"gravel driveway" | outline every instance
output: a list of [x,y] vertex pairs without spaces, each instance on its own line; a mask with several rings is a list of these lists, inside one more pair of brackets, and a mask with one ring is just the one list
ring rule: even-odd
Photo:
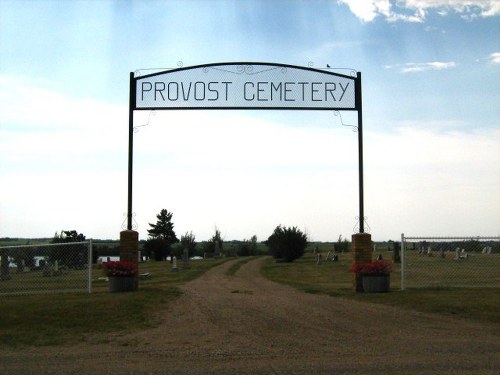
[[234,276],[228,276],[224,273],[236,260],[224,263],[183,287],[183,295],[174,303],[170,304],[162,314],[162,322],[158,327],[132,334],[110,337],[106,342],[76,346],[48,347],[3,351],[0,355],[0,374],[252,374],[496,374],[500,374],[500,331],[498,326],[484,325],[436,315],[411,312],[392,307],[362,303],[344,299],[303,293],[286,286],[273,283],[261,277],[259,271],[263,258],[244,264]]

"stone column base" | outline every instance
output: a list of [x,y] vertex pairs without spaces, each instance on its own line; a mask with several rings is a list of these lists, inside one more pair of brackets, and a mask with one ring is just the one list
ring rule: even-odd
[[[371,234],[365,233],[358,233],[353,235],[352,236],[352,245],[353,261],[354,263],[365,264],[372,262],[372,247]],[[358,292],[363,292],[363,288],[362,281],[360,275],[353,273],[353,291]]]
[[[120,261],[126,261],[131,262],[138,266],[139,261],[138,256],[139,258],[138,245],[138,232],[131,230],[127,230],[120,232]],[[135,282],[138,288],[138,281],[139,277],[137,276]]]

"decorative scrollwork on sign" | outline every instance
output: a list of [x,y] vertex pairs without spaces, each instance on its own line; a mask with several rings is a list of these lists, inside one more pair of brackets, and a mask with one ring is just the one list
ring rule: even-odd
[[[265,69],[255,71],[254,69],[255,69],[254,65],[249,64],[247,65],[237,65],[234,71],[226,69],[222,69],[218,67],[211,67],[211,68],[216,70],[234,74],[240,75],[244,74],[251,75],[259,74],[265,72],[278,69],[276,67]],[[282,73],[286,73],[286,67],[285,67],[280,68],[282,69]]]
[[314,62],[313,61],[309,61],[308,63],[308,67],[312,68],[314,66]]
[[170,70],[180,68],[182,68],[184,64],[183,63],[182,61],[177,61],[176,66],[175,68],[171,67],[167,68],[146,68],[138,69],[134,71],[134,77],[140,77],[142,76],[142,72],[148,72],[157,71],[155,72]]
[[150,110],[149,113],[147,121],[145,124],[134,126],[134,133],[136,133],[138,132],[140,127],[144,127],[150,124],[151,116],[154,116],[156,114],[155,110]]
[[[360,223],[359,216],[356,216],[355,218],[356,222],[355,226],[353,228],[353,232],[355,233],[359,231],[359,225]],[[368,218],[367,216],[364,216],[363,221],[366,227],[367,227],[367,231],[364,231],[368,233],[371,232],[371,229],[367,222]]]
[[353,132],[357,132],[358,131],[358,127],[356,125],[346,124],[343,121],[342,115],[340,111],[335,110],[334,113],[334,115],[339,117],[342,126],[351,127]]
[[244,74],[242,73],[248,74],[252,74],[253,70],[254,69],[252,65],[238,65],[236,68],[236,72],[239,74]]
[[329,69],[336,70],[345,70],[349,71],[349,75],[354,78],[358,77],[357,76],[357,72],[356,70],[352,68],[348,68],[340,67],[341,68],[334,67]]
[[[123,215],[125,218],[121,226],[123,230],[129,229],[127,227],[128,221],[128,217],[127,213],[124,213]],[[130,229],[134,230],[138,229],[138,225],[135,219],[136,214],[134,213],[132,213],[132,218],[133,222],[132,223],[132,228]]]

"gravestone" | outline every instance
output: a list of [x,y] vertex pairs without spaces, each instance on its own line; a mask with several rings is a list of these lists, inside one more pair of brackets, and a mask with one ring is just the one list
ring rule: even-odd
[[188,269],[190,268],[189,261],[189,252],[187,248],[184,248],[182,257],[183,263],[183,269]]
[[171,257],[172,261],[172,272],[176,272],[178,271],[177,264],[177,260],[175,256],[173,256]]
[[493,247],[488,246],[486,247],[484,247],[482,251],[482,254],[491,254],[492,248]]
[[9,274],[9,261],[7,253],[3,251],[0,258],[1,259],[0,276],[0,280],[2,281],[9,280],[12,278]]

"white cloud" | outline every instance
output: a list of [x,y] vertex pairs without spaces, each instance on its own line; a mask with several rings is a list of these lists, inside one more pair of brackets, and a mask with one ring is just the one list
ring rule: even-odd
[[479,17],[500,16],[500,3],[496,0],[404,0],[402,3],[405,8],[422,11],[435,10],[441,15],[447,15],[451,11],[459,13],[469,17]]
[[401,232],[418,236],[470,235],[475,232],[484,235],[499,235],[500,221],[497,213],[500,208],[500,179],[498,174],[490,171],[497,170],[500,162],[500,153],[498,149],[500,138],[500,130],[484,130],[468,132],[446,129],[448,124],[434,128],[436,124],[426,124],[419,121],[400,127],[396,133],[388,134],[367,133],[365,139],[366,195],[368,221],[375,237],[382,231],[389,237],[396,239]]
[[105,132],[108,127],[107,124],[113,123],[118,117],[122,118],[128,114],[126,106],[120,106],[89,99],[81,99],[69,97],[63,94],[54,83],[43,81],[32,81],[25,77],[19,77],[0,75],[0,122],[2,130],[17,131],[22,130],[29,126],[31,131],[40,131],[57,130],[61,132],[75,131],[76,129],[101,130]]
[[368,1],[362,0],[338,0],[339,3],[343,3],[348,5],[352,13],[353,13],[364,22],[370,22],[379,15],[390,16],[391,12],[390,11],[391,5],[389,0],[372,0]]
[[497,0],[402,0],[398,1],[384,0],[338,0],[338,2],[348,5],[352,13],[364,22],[368,22],[372,21],[379,16],[383,17],[390,22],[400,21],[411,22],[424,22],[428,12],[433,11],[442,16],[446,16],[451,12],[455,12],[462,15],[465,19],[473,19],[479,17],[491,17],[500,15],[500,2]]
[[415,73],[428,71],[433,70],[443,70],[455,68],[458,65],[454,62],[440,62],[434,61],[436,62],[416,63],[412,63],[389,65],[383,66],[387,69],[398,69],[402,73]]
[[489,59],[492,64],[500,64],[500,52],[490,53]]

